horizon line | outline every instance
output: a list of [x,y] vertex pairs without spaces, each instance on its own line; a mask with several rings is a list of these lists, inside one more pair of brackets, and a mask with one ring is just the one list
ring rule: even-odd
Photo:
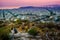
[[4,7],[0,7],[0,9],[15,9],[23,7],[53,7],[60,6],[60,5],[49,5],[45,6],[12,6]]

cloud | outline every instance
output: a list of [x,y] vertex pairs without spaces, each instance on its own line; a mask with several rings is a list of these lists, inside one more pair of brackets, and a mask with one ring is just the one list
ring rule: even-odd
[[20,6],[41,6],[52,5],[56,4],[60,5],[60,0],[0,0],[0,7],[7,7]]

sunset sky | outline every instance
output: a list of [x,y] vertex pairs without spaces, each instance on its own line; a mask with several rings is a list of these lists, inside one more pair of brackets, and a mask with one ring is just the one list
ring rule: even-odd
[[3,8],[16,8],[24,6],[37,6],[38,7],[51,5],[60,5],[60,0],[0,0],[0,9]]

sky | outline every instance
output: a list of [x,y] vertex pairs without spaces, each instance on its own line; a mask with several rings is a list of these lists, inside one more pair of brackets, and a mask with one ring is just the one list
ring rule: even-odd
[[15,8],[27,6],[34,6],[38,7],[51,5],[60,5],[60,0],[0,0],[0,9],[6,9],[11,8],[9,9],[14,8]]

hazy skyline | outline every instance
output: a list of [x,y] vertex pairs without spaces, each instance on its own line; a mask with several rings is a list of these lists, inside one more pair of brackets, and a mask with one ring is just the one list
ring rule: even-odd
[[0,0],[0,10],[2,8],[6,9],[7,8],[16,8],[24,6],[37,6],[38,7],[51,5],[60,5],[60,0]]

